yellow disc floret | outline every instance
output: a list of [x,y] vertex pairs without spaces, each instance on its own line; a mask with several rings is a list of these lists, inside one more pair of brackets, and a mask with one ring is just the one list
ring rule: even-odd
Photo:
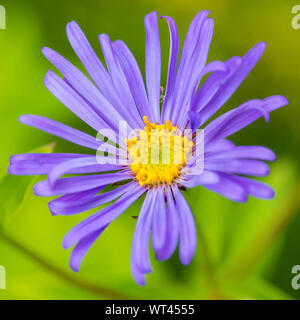
[[168,120],[167,119],[166,124],[160,124],[150,123],[145,115],[143,119],[146,125],[143,130],[139,131],[138,135],[126,140],[131,170],[135,174],[139,184],[143,186],[148,185],[169,184],[173,183],[180,174],[181,170],[186,164],[192,152],[193,143],[189,137],[185,136]]

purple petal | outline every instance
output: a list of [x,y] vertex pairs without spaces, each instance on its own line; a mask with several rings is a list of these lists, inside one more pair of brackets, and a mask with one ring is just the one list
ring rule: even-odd
[[233,150],[235,148],[235,144],[232,141],[225,139],[221,140],[219,140],[215,141],[207,146],[205,146],[205,153],[215,153],[220,152]]
[[212,160],[229,159],[255,159],[269,161],[274,161],[276,160],[276,156],[274,152],[268,148],[261,146],[238,146],[233,149],[228,151],[222,151],[213,153],[206,155],[206,159]]
[[107,128],[107,125],[91,107],[82,99],[78,93],[71,88],[64,80],[58,77],[54,72],[50,71],[45,75],[44,83],[50,92],[68,108],[81,119],[98,132],[101,128]]
[[74,143],[78,145],[84,146],[84,147],[97,150],[101,146],[102,142],[96,140],[96,138],[82,132],[66,125],[50,119],[44,117],[33,115],[23,115],[19,117],[19,121],[24,124],[31,126],[69,141]]
[[[51,169],[58,164],[62,162],[67,160],[79,158],[83,156],[82,154],[60,154],[51,153],[47,154],[21,154],[15,155],[10,157],[10,165],[8,168],[8,173],[16,175],[33,175],[48,174]],[[94,157],[91,154],[90,157]]]
[[177,82],[180,88],[176,87],[178,91],[176,102],[174,104],[174,114],[177,112],[175,120],[179,127],[183,127],[187,123],[188,117],[189,103],[195,88],[199,82],[203,69],[205,65],[211,41],[213,33],[214,23],[212,19],[206,19],[204,22],[200,32],[199,38],[196,45],[195,50],[186,74],[183,74],[183,78],[181,82]]
[[152,240],[152,246],[155,252],[159,251],[164,245],[165,244],[166,234],[166,209],[164,195],[164,188],[162,187],[158,187],[157,190],[157,198],[153,209],[152,228],[152,234],[151,232]]
[[281,96],[268,97],[269,100],[252,100],[247,102],[243,104],[239,107],[228,112],[217,118],[208,125],[205,129],[205,139],[207,144],[216,139],[221,139],[233,134],[247,126],[262,116],[266,116],[272,111],[277,109],[287,104],[288,102],[286,98]]
[[229,59],[224,63],[225,67],[225,70],[215,72],[205,81],[196,94],[192,99],[191,104],[191,110],[195,112],[200,112],[205,106],[212,98],[220,88],[231,76],[235,72],[242,62],[242,58],[238,57],[233,57]]
[[138,112],[130,89],[128,85],[127,80],[120,65],[116,59],[112,46],[111,42],[109,38],[106,34],[100,34],[99,38],[104,56],[111,76],[115,87],[117,90],[122,102],[123,102],[122,109],[122,114],[132,127],[132,128],[136,128],[143,125],[142,119]]
[[269,186],[266,184],[259,181],[253,180],[248,178],[237,176],[231,176],[230,178],[234,181],[238,182],[239,183],[246,189],[249,194],[250,195],[257,198],[268,200],[273,199],[275,194],[273,189]]
[[68,232],[64,238],[63,242],[63,246],[65,249],[69,248],[82,239],[88,235],[93,233],[109,224],[113,221],[119,216],[134,202],[147,190],[140,186],[135,183],[133,183],[130,190],[117,200],[117,201],[95,213],[77,225]]
[[72,177],[60,179],[55,185],[56,186],[51,186],[47,180],[42,181],[38,183],[34,186],[34,193],[38,196],[53,196],[78,192],[91,189],[124,180],[131,179],[131,175],[127,173],[123,172],[121,173],[113,173],[93,175]]
[[71,254],[69,263],[71,268],[74,272],[79,272],[80,266],[82,262],[83,259],[87,253],[87,252],[93,244],[98,238],[106,228],[107,227],[105,227],[101,229],[90,235],[89,235],[77,243],[77,244],[74,248]]
[[180,101],[184,93],[185,83],[190,79],[186,79],[191,76],[189,69],[191,61],[199,36],[202,25],[209,13],[208,11],[201,11],[196,15],[191,24],[185,39],[179,64],[175,83],[174,90],[175,93],[168,102],[168,105],[166,105],[164,117],[175,123],[176,117],[177,116],[173,114],[179,111],[173,107],[174,103],[178,108],[179,102],[176,104],[176,101]]
[[157,12],[153,12],[145,16],[146,42],[145,55],[146,53],[145,60],[146,81],[147,87],[148,97],[151,113],[151,117],[152,121],[156,122],[160,122],[160,87],[161,65],[161,60],[160,43],[158,25],[157,16]]
[[126,77],[127,81],[136,104],[142,116],[147,116],[150,120],[150,109],[143,78],[138,65],[133,55],[123,41],[117,40],[112,45],[115,53]]
[[170,37],[169,63],[168,70],[168,74],[166,88],[165,95],[162,108],[162,121],[165,122],[168,120],[165,116],[165,108],[170,107],[169,101],[174,93],[174,89],[176,77],[176,71],[178,58],[179,48],[179,39],[177,27],[175,22],[171,17],[165,16],[161,16],[161,18],[163,18],[167,21],[169,29]]
[[84,157],[68,160],[56,165],[49,173],[48,178],[48,182],[52,187],[58,180],[61,177],[65,174],[69,174],[74,172],[77,173],[79,172],[82,173],[101,172],[119,170],[124,169],[124,167],[116,164],[109,164],[109,160],[112,159],[116,159],[112,157],[101,157],[108,162],[107,164],[99,164],[99,156],[89,157]]
[[75,214],[86,211],[104,204],[114,200],[128,191],[132,186],[132,181],[111,191],[98,194],[104,187],[94,189],[86,191],[65,195],[49,202],[49,206],[50,210],[53,215],[70,215]]
[[192,212],[191,212],[190,208],[185,199],[179,190],[177,186],[173,188],[177,211],[179,224],[179,233],[180,237],[179,248],[179,252],[180,260],[182,264],[187,265],[192,261],[196,248],[197,240],[196,232],[196,228]]
[[199,185],[208,184],[214,184],[218,183],[219,179],[218,175],[212,171],[204,170],[201,174],[197,175],[187,175],[181,180],[179,182],[181,185],[187,188],[192,188]]
[[71,45],[73,49],[83,64],[85,68],[94,82],[109,102],[114,106],[119,106],[121,102],[114,87],[111,79],[108,73],[103,65],[100,60],[95,53],[84,34],[76,22],[72,20],[67,26],[67,35]]
[[152,221],[154,205],[157,195],[156,190],[149,190],[146,195],[145,199],[140,212],[138,218],[133,238],[131,253],[131,269],[133,277],[136,282],[141,285],[145,285],[145,278],[144,274],[152,271],[150,259],[149,254],[149,240],[150,232]]
[[174,199],[169,187],[167,187],[166,190],[167,203],[166,222],[166,235],[163,247],[159,250],[156,253],[156,257],[157,259],[162,261],[166,260],[171,257],[175,250],[177,245],[179,233],[179,228],[177,218],[177,214]]
[[210,160],[205,163],[206,170],[210,170],[222,172],[239,174],[253,176],[258,176],[263,177],[268,175],[270,171],[269,166],[265,163],[261,161],[255,160],[251,160],[233,159],[225,160]]
[[241,184],[231,179],[232,175],[226,174],[218,173],[219,177],[219,181],[217,184],[211,185],[203,185],[205,188],[209,190],[217,193],[233,201],[242,203],[247,201],[248,197],[247,191],[245,189]]
[[78,69],[62,56],[49,48],[43,48],[42,52],[45,56],[53,65],[57,67],[60,72],[64,75],[65,79],[70,85],[75,90],[90,103],[96,113],[108,124],[103,127],[111,126],[116,129],[118,129],[118,121],[121,121],[123,118],[119,113],[114,107],[104,96],[90,80]]
[[202,120],[202,124],[206,122],[212,115],[216,113],[219,109],[232,95],[251,71],[262,55],[265,49],[266,44],[262,42],[255,46],[244,56],[241,64],[238,69],[223,86],[209,103],[205,107],[201,112]]

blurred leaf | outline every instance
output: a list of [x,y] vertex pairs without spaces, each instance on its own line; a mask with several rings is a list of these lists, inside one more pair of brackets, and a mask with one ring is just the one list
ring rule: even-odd
[[[0,227],[3,227],[4,223],[6,223],[6,219],[12,218],[10,217],[15,214],[22,204],[26,194],[31,189],[32,185],[37,178],[30,176],[16,176],[6,173],[0,182],[0,218]],[[52,153],[56,144],[52,143],[35,149],[28,153]]]

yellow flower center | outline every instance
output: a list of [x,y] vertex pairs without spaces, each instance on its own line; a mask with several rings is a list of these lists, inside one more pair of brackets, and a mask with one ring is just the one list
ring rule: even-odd
[[165,124],[160,124],[150,123],[145,115],[143,119],[146,125],[143,130],[139,131],[138,135],[126,140],[129,159],[131,162],[130,167],[140,185],[144,186],[147,185],[170,184],[175,182],[176,178],[180,175],[181,169],[184,167],[191,156],[193,144],[190,137],[184,136],[168,119]]

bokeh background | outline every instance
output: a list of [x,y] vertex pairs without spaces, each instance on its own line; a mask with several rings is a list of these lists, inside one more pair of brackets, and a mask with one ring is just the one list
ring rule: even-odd
[[[299,211],[300,109],[298,103],[300,99],[300,30],[291,28],[292,8],[298,2],[285,0],[275,1],[201,0],[170,1],[156,0],[133,1],[76,0],[68,1],[2,0],[0,4],[5,6],[7,15],[7,30],[0,30],[0,95],[1,127],[0,169],[1,174],[0,191],[0,265],[5,266],[7,275],[7,290],[0,290],[0,299],[107,299],[111,298],[174,299],[300,299],[300,292],[291,287],[292,266],[300,264],[300,218]],[[74,152],[83,151],[79,147],[18,123],[18,117],[22,114],[36,114],[55,119],[88,132],[87,128],[43,87],[43,77],[52,66],[41,54],[41,48],[45,45],[56,50],[82,69],[81,65],[66,38],[65,27],[70,20],[77,20],[101,58],[97,34],[108,33],[112,40],[123,39],[134,53],[142,69],[144,65],[144,48],[145,36],[143,24],[144,15],[151,11],[171,16],[176,20],[182,43],[189,24],[196,13],[203,9],[209,9],[215,21],[215,31],[208,60],[225,60],[234,55],[243,55],[257,42],[266,41],[268,46],[264,56],[239,89],[223,108],[222,113],[249,99],[281,94],[289,99],[290,105],[274,112],[268,125],[261,119],[233,137],[235,143],[264,145],[274,149],[279,159],[273,164],[271,174],[265,181],[271,184],[276,190],[276,198],[272,201],[251,199],[245,204],[235,204],[200,187],[189,191],[185,195],[194,212],[198,231],[198,245],[195,258],[189,267],[180,266],[177,253],[168,262],[158,262],[152,257],[154,271],[147,279],[146,287],[138,287],[131,277],[129,263],[131,242],[136,220],[132,219],[141,206],[141,201],[135,204],[107,229],[86,256],[79,274],[73,273],[67,265],[70,252],[63,250],[61,244],[62,238],[69,229],[83,218],[86,214],[69,217],[52,217],[47,206],[48,199],[35,197],[30,189],[35,180],[29,177],[10,177],[5,174],[10,155],[30,151],[45,145],[43,151],[52,151],[52,142],[56,142],[55,150],[59,152]],[[166,78],[169,43],[168,29],[165,22],[161,20],[160,27],[163,56],[162,84]]]

